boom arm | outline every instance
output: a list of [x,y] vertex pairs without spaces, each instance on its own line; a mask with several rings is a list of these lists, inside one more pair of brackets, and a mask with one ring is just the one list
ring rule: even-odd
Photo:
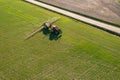
[[[44,22],[41,26],[34,30],[30,33],[29,33],[25,39],[27,39],[33,36],[41,30],[44,26],[43,27]],[[54,18],[53,18],[47,21],[49,24],[53,24],[54,23],[61,18],[56,17]]]

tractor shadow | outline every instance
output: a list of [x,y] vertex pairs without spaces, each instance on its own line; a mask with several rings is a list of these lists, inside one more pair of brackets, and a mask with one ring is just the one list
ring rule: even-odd
[[50,30],[47,28],[42,28],[40,32],[41,32],[45,35],[46,35],[50,34]]
[[41,32],[45,35],[47,36],[48,35],[49,36],[49,40],[53,41],[51,40],[57,40],[62,37],[62,34],[55,34],[54,32],[50,32],[52,31],[48,29],[50,28],[42,28],[40,32]]
[[62,37],[62,34],[56,34],[51,32],[49,36],[49,40],[57,40]]

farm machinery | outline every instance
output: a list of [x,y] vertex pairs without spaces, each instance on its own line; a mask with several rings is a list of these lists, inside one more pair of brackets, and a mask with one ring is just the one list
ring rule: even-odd
[[61,29],[60,29],[55,25],[52,24],[54,23],[60,19],[61,18],[56,17],[54,18],[53,18],[45,22],[39,27],[28,34],[25,39],[27,39],[33,36],[39,32],[41,31],[46,32],[47,31],[51,34],[49,35],[59,36],[60,34],[60,37],[62,33]]

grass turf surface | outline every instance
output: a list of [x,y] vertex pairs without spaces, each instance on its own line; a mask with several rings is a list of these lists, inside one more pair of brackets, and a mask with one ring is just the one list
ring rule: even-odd
[[[75,80],[119,80],[120,78],[120,38],[108,33],[90,26],[90,25],[85,24],[70,18],[57,14],[36,6],[25,2],[20,0],[0,0],[0,54],[0,79],[3,80]],[[63,31],[63,35],[61,39],[51,41],[49,40],[49,36],[46,36],[41,33],[39,33],[33,37],[27,40],[24,40],[24,36],[28,33],[34,29],[38,27],[45,21],[52,18],[53,17],[61,17],[61,18],[58,22],[54,23],[59,26],[62,30]]]
[[120,2],[120,0],[117,1]]

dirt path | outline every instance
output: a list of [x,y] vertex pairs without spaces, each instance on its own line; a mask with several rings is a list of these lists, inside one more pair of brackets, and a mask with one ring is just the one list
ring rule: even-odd
[[26,1],[39,6],[43,7],[56,12],[59,13],[61,13],[62,14],[73,18],[84,22],[90,24],[91,24],[98,27],[103,29],[107,31],[109,31],[116,34],[116,35],[120,36],[120,28],[119,28],[115,26],[114,26],[104,23],[94,20],[93,20],[89,18],[84,17],[80,15],[67,11],[53,6],[46,4],[33,0],[24,0]]
[[116,1],[118,0],[38,0],[49,4],[55,5],[53,6],[56,6],[72,11],[82,14],[96,18],[101,20],[105,20],[104,21],[116,24],[120,24],[120,4]]

